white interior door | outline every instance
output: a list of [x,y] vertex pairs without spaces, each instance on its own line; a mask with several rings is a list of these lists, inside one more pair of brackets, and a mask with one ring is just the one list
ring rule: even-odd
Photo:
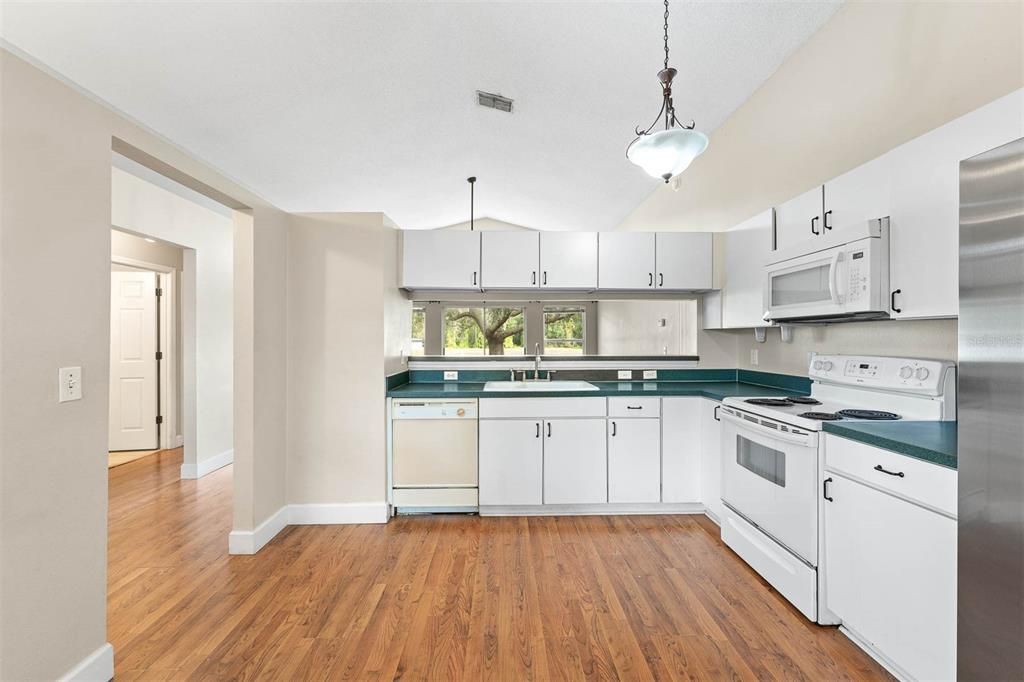
[[158,448],[157,413],[157,319],[156,272],[111,272],[111,328],[109,450],[145,450]]

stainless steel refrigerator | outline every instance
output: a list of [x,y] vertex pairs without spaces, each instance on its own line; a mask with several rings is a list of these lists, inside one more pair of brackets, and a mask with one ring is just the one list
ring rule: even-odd
[[958,680],[1024,680],[1024,138],[960,162],[960,184],[958,452],[959,486],[958,575]]

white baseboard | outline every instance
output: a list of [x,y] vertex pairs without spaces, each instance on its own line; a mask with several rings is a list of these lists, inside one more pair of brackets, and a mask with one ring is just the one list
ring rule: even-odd
[[382,501],[370,503],[308,504],[285,505],[263,522],[254,531],[232,531],[229,535],[229,554],[238,555],[250,555],[256,553],[288,525],[386,524],[389,518],[387,503]]
[[181,466],[180,478],[184,479],[195,479],[200,478],[216,470],[233,463],[233,449],[229,449],[213,457],[202,460],[196,464],[184,463]]
[[80,662],[60,678],[59,682],[108,682],[114,678],[114,649],[110,643],[106,643]]
[[297,504],[289,505],[289,524],[294,525],[366,524],[387,523],[389,516],[387,503],[383,501],[367,503],[322,504]]
[[236,555],[250,555],[256,553],[288,525],[289,507],[285,505],[258,526],[252,531],[231,531],[229,535],[229,554]]
[[562,516],[585,515],[642,515],[699,514],[705,513],[704,505],[699,503],[640,503],[636,504],[577,504],[555,505],[497,506],[481,505],[479,509],[480,516]]

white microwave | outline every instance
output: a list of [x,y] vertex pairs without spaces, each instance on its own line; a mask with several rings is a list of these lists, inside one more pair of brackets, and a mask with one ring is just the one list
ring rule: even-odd
[[779,254],[780,259],[765,266],[764,292],[766,313],[764,319],[768,322],[830,322],[858,319],[881,319],[890,317],[889,286],[889,218],[872,220],[834,235],[829,247],[813,252],[814,240]]

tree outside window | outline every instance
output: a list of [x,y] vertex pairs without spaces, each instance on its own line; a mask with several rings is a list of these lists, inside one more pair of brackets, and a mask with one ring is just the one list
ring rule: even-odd
[[411,356],[423,356],[425,353],[425,338],[426,316],[425,309],[421,307],[413,307],[412,312],[412,323],[411,340],[409,354]]
[[582,307],[551,306],[545,306],[543,314],[544,320],[544,354],[549,355],[584,355],[585,343],[585,314]]
[[468,308],[445,308],[444,355],[523,355],[525,343],[525,316],[523,307],[472,307]]

